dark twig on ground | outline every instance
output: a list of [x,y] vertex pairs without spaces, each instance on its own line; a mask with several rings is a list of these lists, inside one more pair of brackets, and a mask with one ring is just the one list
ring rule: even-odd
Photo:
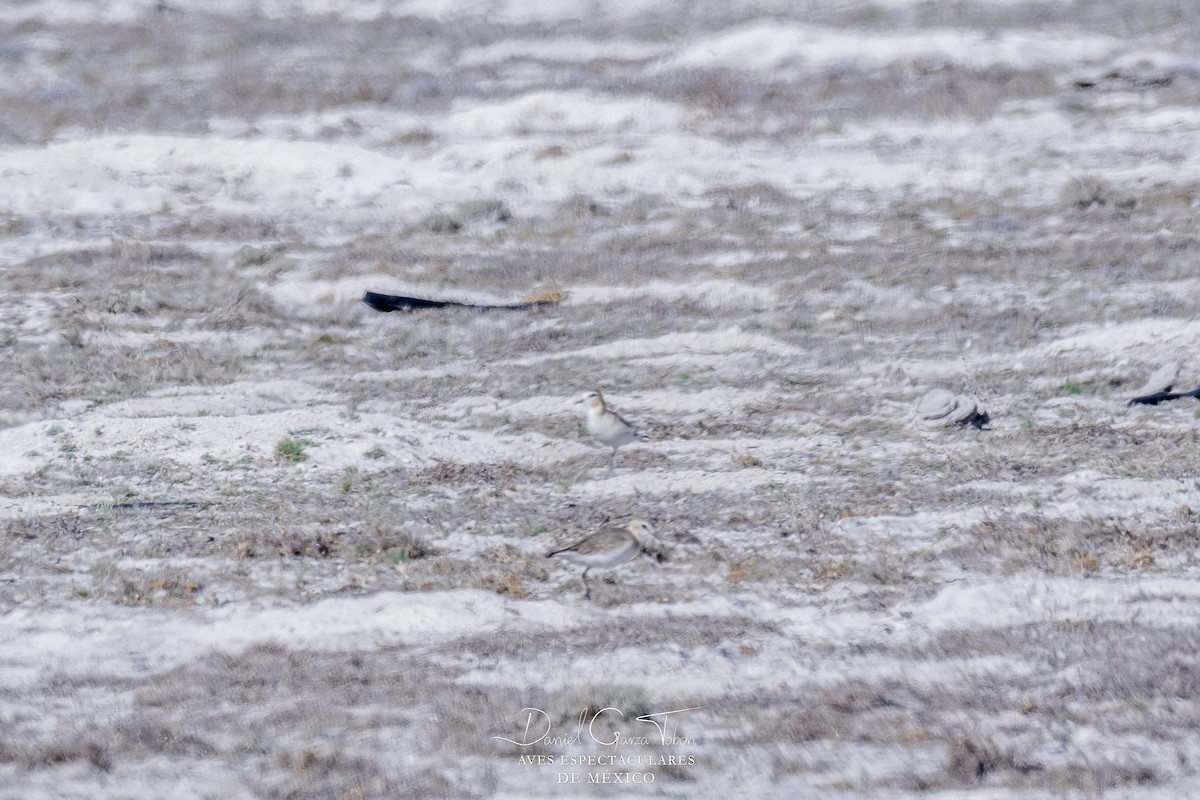
[[408,312],[425,309],[466,308],[480,311],[499,310],[523,310],[546,305],[553,305],[559,301],[548,299],[512,304],[476,304],[453,301],[436,300],[404,296],[390,295],[367,291],[363,295],[363,302],[372,309],[385,313],[399,310]]

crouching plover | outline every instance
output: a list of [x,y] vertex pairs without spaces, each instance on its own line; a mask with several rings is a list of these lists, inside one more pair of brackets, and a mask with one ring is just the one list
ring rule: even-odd
[[600,391],[596,390],[587,393],[576,402],[586,404],[586,428],[588,433],[599,442],[612,448],[609,466],[610,472],[613,468],[616,453],[619,448],[637,439],[637,431],[629,422],[608,407]]
[[546,557],[560,557],[574,564],[585,567],[582,578],[585,588],[585,599],[590,599],[590,587],[587,581],[588,571],[593,568],[602,570],[613,569],[633,559],[654,535],[653,526],[642,520],[634,520],[625,528],[607,527],[568,547],[549,552]]

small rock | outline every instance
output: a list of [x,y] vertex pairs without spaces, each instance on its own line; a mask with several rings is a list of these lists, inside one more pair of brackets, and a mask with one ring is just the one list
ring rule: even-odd
[[970,425],[980,430],[990,421],[990,417],[974,397],[963,395],[956,395],[948,389],[933,389],[926,393],[917,404],[914,414],[914,420],[921,428],[934,429],[951,425],[963,426]]
[[1152,374],[1145,384],[1134,392],[1135,396],[1151,395],[1170,391],[1178,378],[1182,365],[1178,362],[1170,362],[1165,364]]

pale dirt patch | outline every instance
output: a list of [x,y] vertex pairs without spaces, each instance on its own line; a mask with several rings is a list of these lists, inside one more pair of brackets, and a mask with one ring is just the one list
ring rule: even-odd
[[[1195,400],[1128,409],[1128,396],[1165,362],[1181,362],[1180,387],[1196,385],[1196,197],[1196,13],[1135,3],[819,4],[439,3],[165,3],[40,1],[1,11],[0,184],[0,641],[0,783],[19,797],[555,797],[574,773],[579,796],[1026,797],[1058,792],[1174,799],[1195,783],[1200,492]],[[544,557],[551,548],[635,516],[654,522],[661,548],[582,589],[579,569]],[[562,290],[564,302],[537,311],[374,313],[358,302],[364,290],[491,303]],[[588,440],[573,399],[598,386],[647,436],[616,457]],[[934,387],[977,397],[993,417],[989,429],[921,431],[910,423],[917,399]],[[522,736],[530,707],[545,711],[553,738],[525,747],[493,738]],[[637,716],[675,710],[681,744],[639,740],[657,729]],[[606,706],[595,726],[629,740],[600,746],[585,727]],[[629,768],[570,757],[626,756]],[[588,782],[637,772],[639,785]]]

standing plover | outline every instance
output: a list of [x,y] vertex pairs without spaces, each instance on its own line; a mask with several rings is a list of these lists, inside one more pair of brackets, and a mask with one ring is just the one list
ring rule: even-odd
[[586,428],[588,433],[599,442],[612,448],[609,466],[610,472],[613,468],[616,453],[619,448],[635,440],[638,435],[636,429],[626,420],[608,407],[600,391],[596,390],[587,393],[576,402],[586,404]]
[[634,520],[625,528],[607,527],[568,547],[549,552],[546,557],[560,557],[574,564],[584,566],[583,579],[585,590],[585,599],[590,599],[590,587],[587,581],[588,571],[593,568],[604,570],[613,569],[633,559],[654,535],[653,526],[642,520]]

